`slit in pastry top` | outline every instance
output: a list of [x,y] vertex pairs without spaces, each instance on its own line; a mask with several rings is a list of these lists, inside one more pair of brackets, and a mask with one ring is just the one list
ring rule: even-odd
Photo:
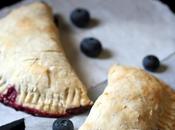
[[90,113],[85,122],[80,128],[79,130],[175,130],[175,92],[167,85],[158,79],[143,70],[136,68],[119,66],[115,65],[109,70],[108,80],[108,84],[102,95],[98,98],[91,110]]
[[36,2],[29,5],[26,5],[14,10],[8,15],[0,20],[0,27],[1,25],[0,34],[0,101],[5,104],[15,108],[15,109],[25,111],[34,115],[42,116],[57,117],[71,114],[72,113],[78,113],[85,110],[87,108],[92,105],[92,101],[88,98],[86,88],[77,76],[69,63],[65,55],[60,42],[59,37],[58,30],[53,22],[53,18],[51,8],[47,5],[40,2]]

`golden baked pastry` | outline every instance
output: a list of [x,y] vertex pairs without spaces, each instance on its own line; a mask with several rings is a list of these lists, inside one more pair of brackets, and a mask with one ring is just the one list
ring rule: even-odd
[[125,67],[115,65],[109,70],[108,80],[108,84],[102,95],[98,98],[91,110],[90,113],[85,122],[80,128],[79,130],[175,130],[175,92],[169,87],[164,83],[153,76],[147,73],[143,70],[135,68]]
[[43,3],[37,2],[32,4],[21,7],[13,11],[7,16],[0,20],[0,69],[0,101],[5,104],[15,108],[15,109],[25,111],[34,115],[43,116],[55,117],[67,115],[74,113],[78,113],[85,110],[87,108],[92,105],[92,101],[88,98],[86,89],[73,70],[71,66],[68,62],[66,58],[59,39],[58,35],[58,31],[53,21],[52,11],[49,6]]

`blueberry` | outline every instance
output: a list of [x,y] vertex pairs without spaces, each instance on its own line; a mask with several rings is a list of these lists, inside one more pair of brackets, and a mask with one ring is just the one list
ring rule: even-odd
[[146,70],[154,72],[158,69],[160,65],[160,61],[159,60],[156,56],[152,55],[147,55],[149,56],[144,57],[143,61],[143,65]]
[[58,118],[58,119],[54,121],[52,128],[54,130],[74,130],[74,128],[73,124],[70,120],[66,119],[64,119]]
[[102,50],[102,46],[99,40],[98,40],[94,38],[90,37],[91,38],[86,38],[81,41],[80,48],[83,53],[87,56],[92,57],[96,57],[100,55],[98,54],[100,54]]
[[78,27],[83,28],[88,26],[90,19],[90,14],[86,9],[80,8],[76,8],[78,9],[73,10],[70,16],[70,18],[73,24]]

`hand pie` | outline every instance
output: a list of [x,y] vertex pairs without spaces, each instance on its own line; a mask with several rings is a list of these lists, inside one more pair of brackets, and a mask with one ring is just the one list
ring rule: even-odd
[[140,69],[118,66],[113,66],[109,72],[108,80],[108,84],[102,95],[98,98],[91,110],[90,113],[85,122],[80,128],[79,130],[175,130],[175,94],[173,90],[161,81],[149,74]]
[[0,101],[5,104],[10,106],[18,110],[20,110],[39,116],[57,117],[71,114],[76,113],[83,111],[87,108],[92,105],[92,101],[88,98],[86,88],[79,79],[68,62],[66,58],[63,50],[60,43],[58,35],[58,31],[54,24],[51,10],[46,4],[38,2],[22,7],[13,11],[6,17],[0,20],[0,69]]

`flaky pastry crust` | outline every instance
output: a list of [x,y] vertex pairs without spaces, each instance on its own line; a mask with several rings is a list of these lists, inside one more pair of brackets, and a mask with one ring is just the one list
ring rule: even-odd
[[80,128],[79,130],[175,130],[175,92],[167,85],[158,79],[143,70],[136,68],[119,66],[115,65],[109,70],[108,80],[108,84],[102,95],[98,98],[91,110],[90,113],[85,122]]
[[44,3],[37,2],[32,4],[21,7],[13,11],[7,16],[0,20],[0,69],[0,101],[19,110],[22,110],[30,113],[34,115],[54,117],[62,116],[67,115],[71,113],[78,113],[88,107],[92,105],[92,101],[88,98],[86,89],[73,70],[66,57],[60,43],[58,31],[53,21],[52,11],[50,7]]

